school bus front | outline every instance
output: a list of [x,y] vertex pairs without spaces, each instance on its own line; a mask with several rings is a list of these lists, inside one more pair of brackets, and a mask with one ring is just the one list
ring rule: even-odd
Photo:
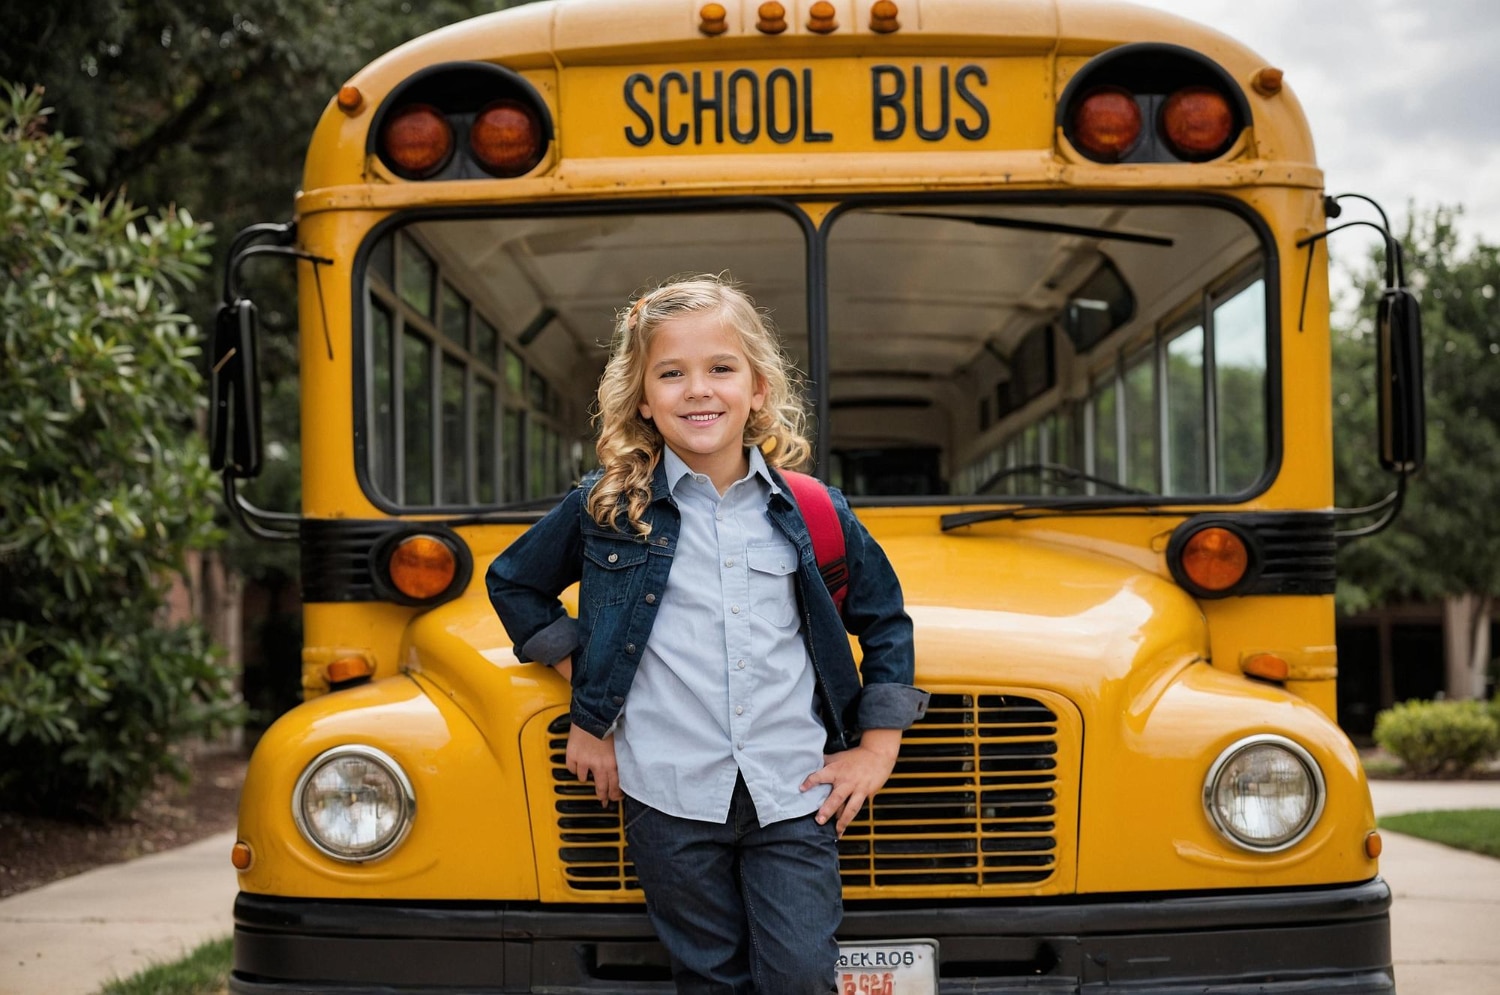
[[842,489],[898,569],[916,632],[917,683],[933,695],[928,715],[906,734],[895,774],[840,842],[846,906],[840,984],[850,992],[1190,991],[1391,993],[1388,905],[1369,797],[1355,751],[1336,725],[1327,260],[1297,243],[1326,226],[1322,181],[1297,101],[1272,68],[1224,36],[1136,8],[1057,2],[531,4],[456,25],[386,55],[349,81],[314,133],[294,230],[302,294],[304,683],[309,700],[279,719],[256,746],[241,804],[234,991],[653,991],[669,989],[615,809],[603,807],[562,765],[569,688],[552,670],[517,661],[480,582],[488,562],[593,464],[589,407],[615,310],[642,287],[681,272],[729,271],[772,315],[816,415],[820,475]]

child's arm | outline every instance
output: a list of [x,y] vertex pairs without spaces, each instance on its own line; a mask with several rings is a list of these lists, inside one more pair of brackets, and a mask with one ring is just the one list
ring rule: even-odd
[[490,600],[513,643],[517,660],[555,665],[570,656],[581,645],[576,620],[568,616],[558,596],[563,590],[580,579],[582,568],[582,543],[581,538],[582,488],[575,488],[550,512],[515,540],[490,566],[486,580]]
[[805,791],[819,784],[831,784],[831,791],[816,815],[816,821],[822,825],[835,816],[837,833],[841,836],[867,799],[882,787],[892,772],[899,752],[902,729],[865,729],[859,746],[827,757],[824,767],[807,777],[800,787]]

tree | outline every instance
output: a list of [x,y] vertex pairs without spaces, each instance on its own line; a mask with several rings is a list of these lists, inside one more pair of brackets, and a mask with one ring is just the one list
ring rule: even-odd
[[[1424,330],[1428,465],[1410,482],[1403,511],[1388,531],[1345,547],[1340,558],[1340,603],[1348,612],[1402,598],[1448,601],[1472,625],[1466,696],[1481,694],[1487,664],[1489,612],[1500,590],[1500,461],[1500,247],[1482,242],[1467,246],[1460,242],[1455,209],[1441,208],[1428,212],[1412,212],[1402,239],[1410,282],[1420,296]],[[1356,319],[1334,331],[1336,436],[1341,442],[1336,465],[1340,506],[1366,504],[1391,487],[1372,455],[1375,428],[1373,315],[1381,284],[1379,263],[1373,262],[1361,281],[1362,302]]]
[[[308,137],[338,87],[371,58],[429,30],[507,5],[506,0],[89,0],[50,0],[46,3],[0,0],[0,24],[29,44],[0,46],[0,77],[45,86],[59,129],[79,139],[76,168],[88,191],[102,196],[126,188],[134,201],[159,209],[174,203],[229,235],[252,223],[289,219]],[[260,628],[293,648],[247,661],[246,690],[267,718],[291,704],[299,688],[294,580],[299,568],[292,544],[267,546],[233,530],[221,553],[231,567],[225,572],[215,552],[191,580],[218,641],[231,647],[238,644],[240,578],[251,578],[271,592],[272,614]],[[266,474],[245,491],[265,508],[295,509],[298,495],[297,346],[291,268],[267,263],[248,266],[244,276],[260,307],[262,381],[267,449]],[[186,312],[205,317],[213,311],[219,282],[212,279],[182,293]],[[226,237],[213,250],[212,272],[221,274]]]
[[213,541],[213,482],[193,415],[202,403],[197,330],[178,307],[178,296],[197,280],[207,259],[208,231],[182,210],[149,215],[123,200],[85,197],[70,156],[77,143],[47,133],[39,94],[0,83],[0,335],[0,586],[0,805],[114,817],[128,813],[162,771],[181,771],[172,746],[186,737],[210,733],[239,715],[232,684],[210,650],[201,625],[171,623],[162,615],[170,576],[182,568],[185,553]]

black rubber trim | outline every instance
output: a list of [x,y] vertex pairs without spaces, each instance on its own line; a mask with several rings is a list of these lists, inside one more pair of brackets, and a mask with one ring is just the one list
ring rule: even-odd
[[[555,140],[555,128],[550,108],[536,87],[518,72],[494,63],[474,61],[455,61],[430,66],[415,73],[392,89],[374,112],[366,138],[366,153],[376,156],[394,173],[404,179],[421,182],[458,179],[497,178],[474,159],[469,147],[469,129],[477,113],[493,99],[510,98],[524,103],[536,114],[543,141],[536,162],[527,173],[546,160],[547,150]],[[424,175],[409,175],[390,160],[379,146],[379,138],[387,116],[400,107],[425,103],[433,106],[445,117],[453,131],[453,149],[441,165]]]
[[[1316,992],[1393,994],[1389,924],[1390,889],[1378,878],[1360,884],[1282,891],[1114,896],[1102,900],[1076,897],[940,906],[893,903],[850,903],[840,935],[845,941],[920,936],[939,941],[943,993],[1077,992],[1119,985],[1137,994],[1200,992],[1271,995]],[[229,989],[241,995],[296,992],[670,992],[667,963],[641,907],[543,906],[536,903],[432,902],[362,902],[280,898],[241,893],[235,904],[235,963]]]
[[[463,591],[472,575],[473,559],[467,545],[455,531],[439,523],[419,521],[303,518],[299,531],[303,603],[387,601],[410,606],[432,607],[450,600]],[[409,535],[421,534],[437,537],[454,551],[457,563],[454,579],[445,592],[428,599],[417,600],[407,597],[393,587],[385,571],[383,553]]]
[[[1075,150],[1093,161],[1126,163],[1214,161],[1233,148],[1238,136],[1253,123],[1252,109],[1240,83],[1223,67],[1200,52],[1179,45],[1157,42],[1123,44],[1099,54],[1077,71],[1065,87],[1057,103],[1055,122]],[[1188,85],[1202,85],[1218,91],[1229,100],[1233,118],[1230,135],[1222,147],[1212,155],[1186,158],[1173,151],[1158,132],[1158,118],[1162,103],[1173,91]],[[1100,159],[1087,152],[1074,138],[1072,118],[1075,106],[1084,94],[1098,86],[1122,87],[1143,107],[1142,133],[1136,144],[1117,160]]]
[[[1335,593],[1337,545],[1334,516],[1325,512],[1228,513],[1217,512],[1191,516],[1173,531],[1165,556],[1174,580],[1197,598],[1210,599],[1250,595],[1325,595]],[[1232,587],[1218,592],[1202,588],[1188,577],[1181,567],[1182,548],[1193,535],[1207,527],[1223,527],[1237,534],[1246,544],[1250,562],[1244,578]]]

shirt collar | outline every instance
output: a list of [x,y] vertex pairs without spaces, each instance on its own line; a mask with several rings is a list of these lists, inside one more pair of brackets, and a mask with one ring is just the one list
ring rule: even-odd
[[[664,446],[661,466],[665,473],[667,485],[670,492],[675,495],[677,486],[686,477],[693,477],[697,475],[670,446]],[[772,493],[780,493],[780,488],[770,472],[759,447],[747,447],[749,469],[746,477],[760,476],[769,487]]]

